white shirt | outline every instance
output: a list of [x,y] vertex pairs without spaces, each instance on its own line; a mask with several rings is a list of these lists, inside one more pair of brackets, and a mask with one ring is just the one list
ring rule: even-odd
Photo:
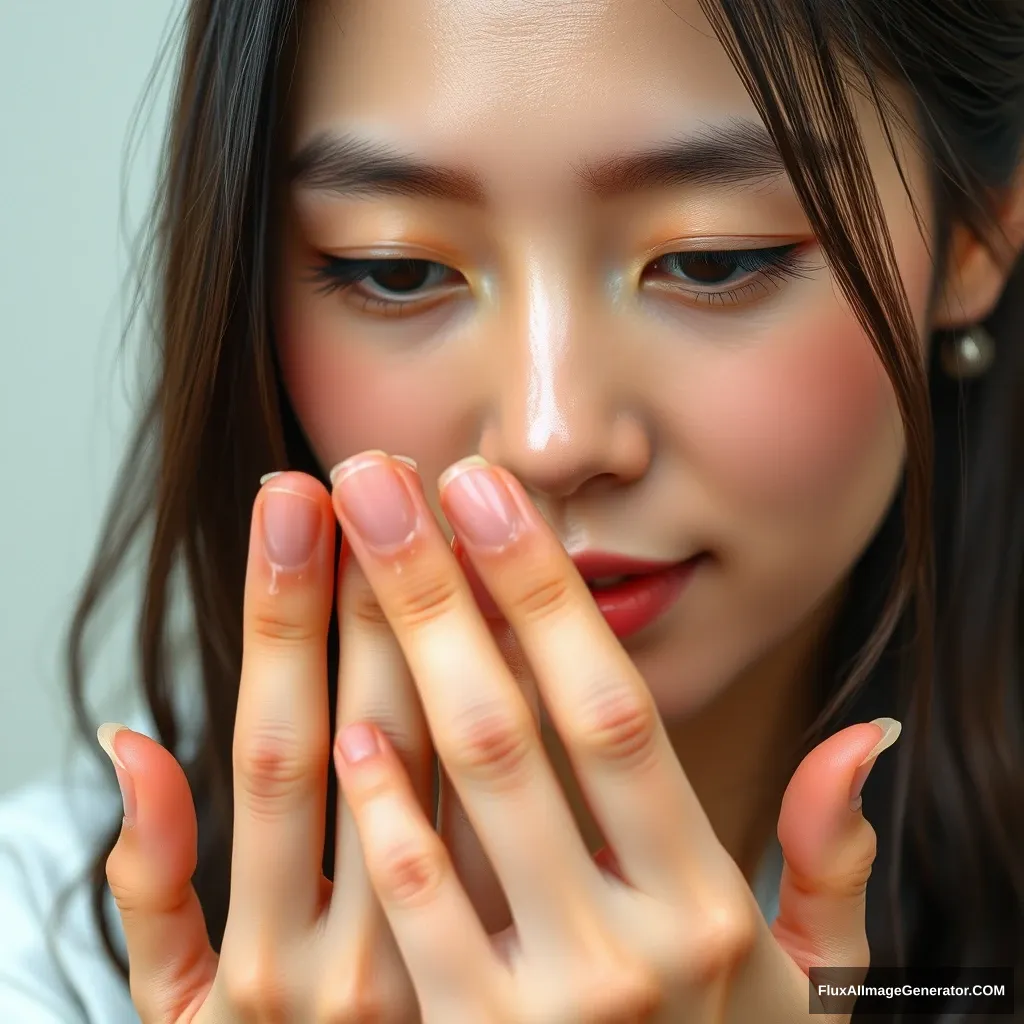
[[[24,787],[0,800],[0,1021],[4,1024],[139,1024],[125,984],[104,952],[91,911],[88,884],[76,885],[58,929],[52,929],[53,943],[48,942],[47,924],[57,897],[66,884],[88,868],[102,837],[122,816],[119,793],[110,762],[95,763],[83,752],[76,758],[72,772]],[[781,873],[781,850],[776,842],[768,849],[753,890],[769,923],[777,914],[778,886]],[[116,944],[124,951],[124,936],[108,890],[106,907]],[[152,735],[144,725],[132,722],[133,727]]]

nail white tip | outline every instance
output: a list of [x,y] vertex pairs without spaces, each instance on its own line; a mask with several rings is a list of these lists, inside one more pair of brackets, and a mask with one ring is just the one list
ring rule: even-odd
[[438,481],[438,490],[443,491],[446,486],[457,476],[467,470],[474,468],[486,468],[491,465],[486,459],[479,455],[472,455],[457,462],[443,472]]
[[114,738],[118,732],[128,727],[118,723],[109,722],[101,724],[97,730],[97,739],[101,747],[110,759],[118,767],[125,770],[125,766],[114,750],[113,743]]
[[355,461],[365,456],[376,456],[387,457],[387,453],[382,450],[376,449],[361,452],[346,459],[335,465],[329,472],[329,479],[333,488],[339,475],[351,465]]
[[391,457],[396,460],[408,465],[415,470],[418,470],[418,465],[416,461],[410,457],[399,455],[392,455]]
[[864,759],[863,764],[876,757],[894,744],[901,734],[902,724],[898,720],[887,717],[882,717],[874,720],[870,723],[880,727],[883,731],[883,735],[875,746]]
[[282,475],[282,471],[275,471],[263,475],[260,479],[260,484],[261,486],[265,485],[268,481],[278,476]]

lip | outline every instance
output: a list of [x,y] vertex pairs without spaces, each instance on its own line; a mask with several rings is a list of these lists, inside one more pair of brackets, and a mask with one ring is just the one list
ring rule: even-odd
[[591,590],[591,596],[614,634],[621,640],[634,635],[652,625],[673,607],[685,589],[694,572],[706,558],[702,553],[681,562],[668,564],[658,562],[658,568],[652,571],[630,571],[630,578],[612,586]]
[[[678,600],[695,570],[705,559],[704,551],[680,562],[641,560],[609,553],[587,551],[570,556],[584,580],[620,575],[634,577],[615,586],[589,592],[612,631],[620,640],[638,633],[662,617]],[[481,613],[491,622],[505,622],[504,616],[476,572],[466,552],[455,538],[452,543],[452,549],[462,567]]]
[[641,560],[610,553],[585,551],[570,556],[581,576],[586,580],[619,575],[637,576],[660,572],[680,563],[676,562]]

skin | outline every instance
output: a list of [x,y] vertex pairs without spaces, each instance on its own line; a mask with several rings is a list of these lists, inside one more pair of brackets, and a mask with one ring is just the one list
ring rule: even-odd
[[[811,717],[807,669],[852,567],[890,505],[903,463],[903,440],[892,391],[868,340],[811,244],[799,278],[763,283],[734,304],[701,302],[694,284],[642,272],[656,256],[701,245],[736,249],[805,241],[811,232],[786,181],[662,188],[598,200],[581,190],[570,169],[726,118],[753,117],[753,107],[695,4],[394,1],[312,5],[289,98],[292,153],[325,129],[374,135],[428,160],[466,167],[485,184],[486,207],[433,198],[346,196],[297,184],[285,192],[275,322],[285,383],[304,430],[332,480],[332,492],[302,473],[275,474],[255,500],[246,582],[243,661],[234,744],[234,825],[229,916],[219,957],[211,950],[195,889],[196,821],[186,777],[166,749],[122,727],[100,728],[125,796],[125,825],[106,866],[127,939],[134,1003],[146,1023],[224,1024],[252,1020],[522,1024],[526,1021],[787,1022],[807,1014],[807,970],[818,965],[866,968],[864,897],[876,844],[857,794],[876,757],[898,737],[898,722],[862,723],[830,737],[795,766],[794,741]],[[922,332],[983,317],[1004,271],[979,247],[955,237],[950,285],[935,290],[928,249],[877,122],[862,110],[862,131],[910,306]],[[623,644],[612,635],[566,553],[589,548],[669,561],[710,553],[670,613]],[[355,292],[320,294],[308,275],[321,254],[432,259],[455,269],[443,297],[404,319],[371,314]],[[785,853],[777,920],[768,928],[746,882],[775,828]],[[328,760],[341,780],[334,882],[320,876]],[[329,735],[325,642],[336,587],[341,641],[336,738]],[[488,624],[478,611],[465,572],[478,576],[509,624]],[[912,194],[927,208],[923,169],[909,146],[903,156]],[[444,771],[437,831],[429,796],[433,754]],[[607,841],[618,865],[595,865],[592,852]],[[1004,225],[1020,243],[1018,195]],[[454,535],[468,555],[460,566],[448,544]],[[334,522],[346,544],[335,569]],[[815,1019],[847,1024],[844,1009]]]
[[[477,452],[516,475],[569,551],[595,549],[674,562],[703,549],[714,553],[667,616],[625,644],[672,732],[674,746],[727,848],[751,875],[774,829],[799,734],[814,716],[806,695],[806,662],[829,619],[845,577],[888,509],[902,469],[902,431],[892,391],[862,327],[840,297],[817,249],[809,252],[803,278],[764,285],[729,305],[700,302],[683,279],[641,282],[643,268],[656,256],[719,238],[722,248],[751,248],[810,238],[807,220],[786,180],[665,188],[600,200],[585,196],[569,171],[578,162],[651,146],[700,123],[755,116],[751,100],[695,5],[588,3],[571,6],[412,2],[313,5],[291,97],[293,152],[325,129],[384,139],[433,162],[464,165],[484,179],[487,208],[439,199],[334,195],[296,186],[284,198],[287,230],[276,316],[284,381],[304,429],[325,468],[366,447],[412,456],[428,484],[460,457]],[[451,266],[447,299],[399,319],[363,311],[353,295],[320,295],[307,278],[319,255],[368,256],[376,250]],[[911,307],[923,325],[931,284],[931,260],[878,125],[867,120],[866,135]],[[595,850],[601,841],[578,798],[577,813]],[[554,735],[548,736],[567,788],[574,786]],[[909,159],[912,181],[924,173]],[[440,516],[435,487],[427,496]]]

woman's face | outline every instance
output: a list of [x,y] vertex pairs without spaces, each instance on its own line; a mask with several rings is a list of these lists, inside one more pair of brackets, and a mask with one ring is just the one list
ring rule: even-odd
[[[902,472],[903,435],[892,389],[864,331],[840,294],[736,73],[694,0],[507,0],[499,5],[470,0],[343,0],[310,4],[291,96],[290,156],[305,152],[290,183],[276,322],[285,381],[297,414],[324,468],[369,447],[416,458],[429,491],[448,464],[476,452],[516,473],[567,547],[674,563],[705,552],[676,601],[657,620],[623,640],[668,718],[688,716],[795,637],[835,593],[881,523]],[[932,264],[879,127],[867,116],[862,126],[908,296],[923,331]],[[323,288],[345,258],[424,261],[389,267],[343,290]],[[674,150],[646,176],[631,166],[634,156]],[[447,171],[394,174],[407,161]],[[385,147],[402,156],[382,164],[372,156]],[[924,178],[910,161],[911,181]]]

